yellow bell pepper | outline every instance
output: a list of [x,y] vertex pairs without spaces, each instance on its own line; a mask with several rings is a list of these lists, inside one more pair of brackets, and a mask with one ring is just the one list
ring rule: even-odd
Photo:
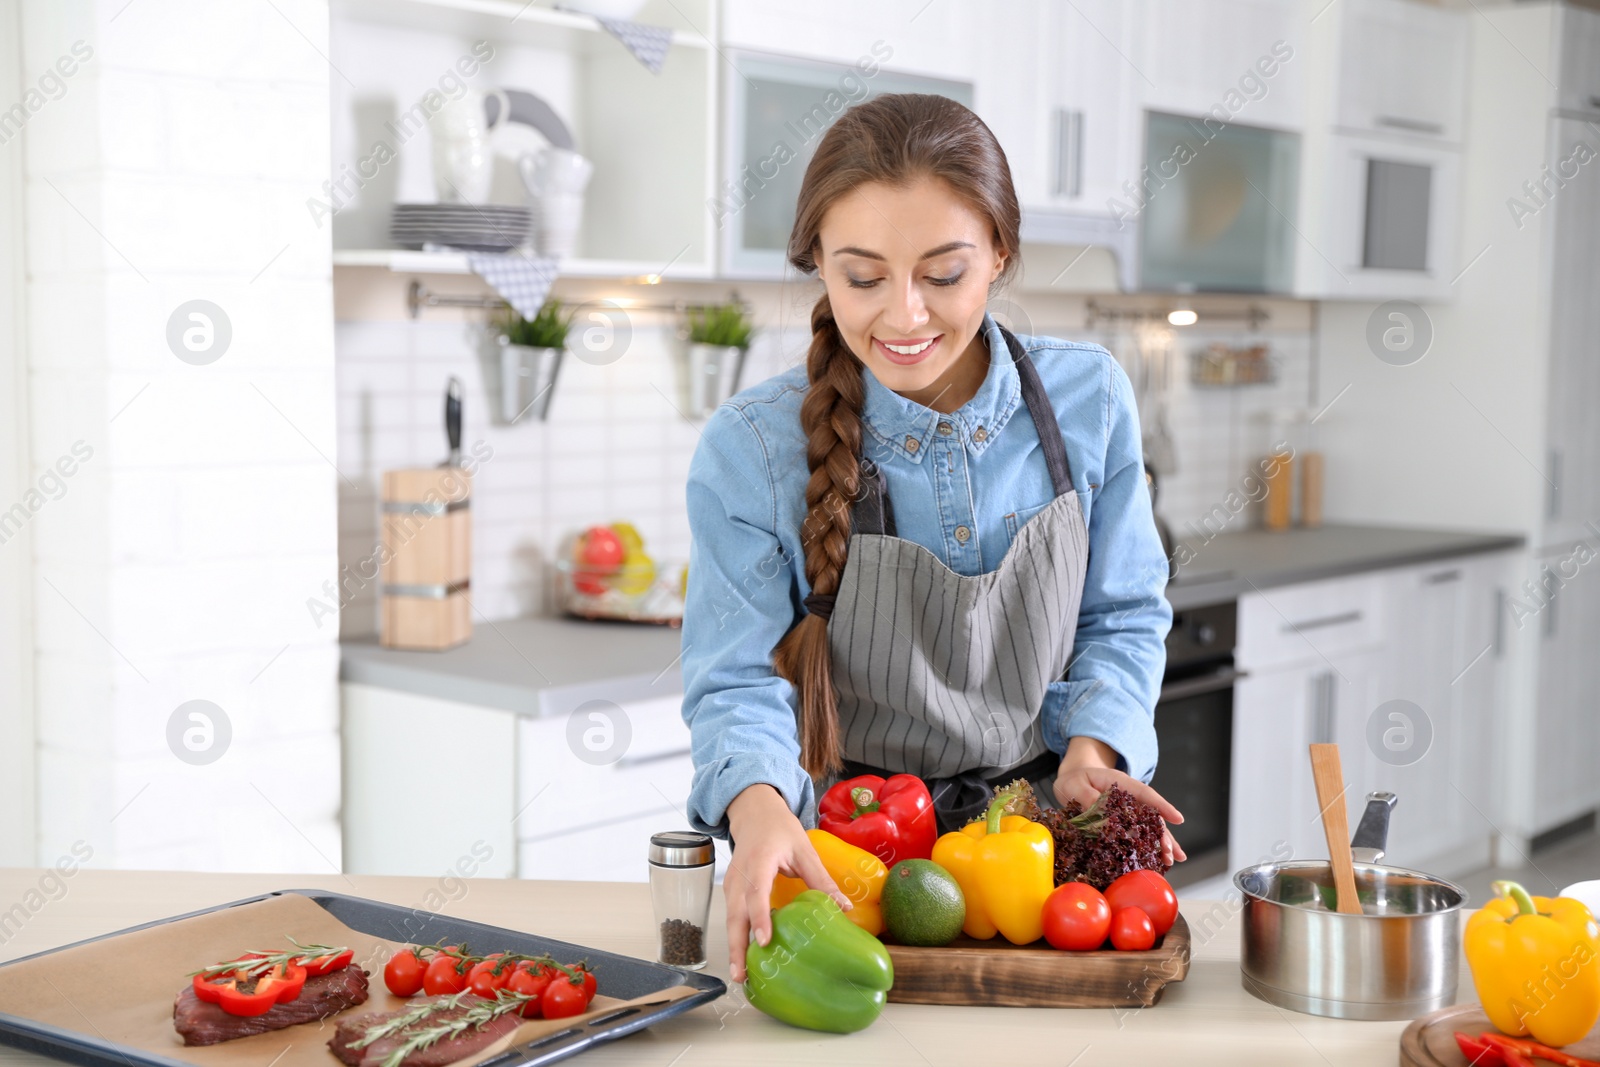
[[[878,857],[824,830],[812,829],[807,834],[823,865],[840,890],[852,903],[852,908],[844,912],[844,917],[874,936],[881,935],[884,929],[880,901],[887,874],[887,867]],[[801,892],[808,888],[803,880],[779,874],[774,881],[770,901],[773,909],[787,905]]]
[[941,836],[935,843],[931,860],[948,870],[960,885],[967,905],[963,931],[975,939],[991,939],[999,933],[1018,946],[1035,942],[1043,935],[1042,908],[1054,888],[1054,841],[1047,827],[1021,816],[1004,814],[1005,807],[1015,796],[1011,790],[1001,790],[988,810],[986,818]]
[[1529,1035],[1545,1045],[1560,1047],[1582,1039],[1600,1018],[1600,928],[1584,903],[1568,898],[1531,897],[1523,887],[1513,882],[1495,882],[1496,897],[1470,917],[1464,931],[1464,948],[1479,998],[1490,1021],[1503,1033],[1515,1036]]

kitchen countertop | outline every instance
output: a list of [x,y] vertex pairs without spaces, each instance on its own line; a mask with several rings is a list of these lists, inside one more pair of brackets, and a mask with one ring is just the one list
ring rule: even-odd
[[[789,1028],[752,1009],[734,985],[724,997],[629,1037],[582,1054],[572,1062],[585,1064],[728,1065],[906,1064],[1039,1063],[1084,1067],[1136,1063],[1315,1065],[1321,1067],[1395,1062],[1403,1022],[1354,1022],[1311,1017],[1272,1007],[1250,996],[1239,986],[1239,916],[1226,902],[1186,901],[1180,906],[1193,931],[1193,958],[1188,978],[1168,988],[1158,1005],[1138,1010],[987,1008],[891,1004],[871,1027],[854,1035],[836,1036]],[[325,888],[413,907],[440,890],[438,879],[331,875],[208,874],[79,870],[56,900],[37,895],[44,870],[0,869],[0,902],[43,900],[0,945],[1,961],[142,923],[281,888]],[[654,927],[647,884],[495,880],[469,880],[448,913],[477,921],[535,932],[582,945],[648,958],[653,954]],[[708,932],[709,972],[728,980],[721,892],[717,892]],[[10,1048],[0,1048],[0,1067],[42,1067],[56,1061]],[[1459,995],[1471,999],[1471,980],[1463,969]]]
[[441,652],[384,649],[375,638],[341,642],[341,681],[396,690],[533,716],[564,714],[588,699],[626,703],[681,693],[681,630],[664,626],[554,618],[528,617],[479,623],[467,643]]
[[[374,637],[342,643],[341,680],[534,716],[564,714],[588,699],[624,703],[681,693],[681,631],[675,628],[557,618],[530,617],[481,623],[468,643],[439,653],[381,648]],[[1520,547],[1524,540],[1518,535],[1350,525],[1328,525],[1277,532],[1258,529],[1224,532],[1207,541],[1198,527],[1174,532],[1193,554],[1166,593],[1176,610],[1229,600],[1251,591],[1369,571]]]
[[[1293,528],[1283,531],[1253,529],[1219,533],[1207,541],[1204,529],[1193,526],[1172,530],[1176,543],[1187,546],[1192,556],[1166,591],[1173,608],[1181,610],[1205,604],[1229,601],[1251,591],[1400,566],[1413,565],[1476,554],[1515,549],[1525,544],[1520,535],[1375,526],[1329,524],[1314,528]],[[1179,560],[1186,554],[1177,547]]]

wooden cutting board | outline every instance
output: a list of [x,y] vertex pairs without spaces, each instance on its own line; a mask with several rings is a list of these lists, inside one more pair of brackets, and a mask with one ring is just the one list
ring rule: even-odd
[[[1456,1005],[1420,1017],[1412,1022],[1401,1035],[1400,1060],[1402,1067],[1469,1067],[1469,1061],[1461,1052],[1453,1037],[1454,1032],[1459,1031],[1473,1035],[1494,1029],[1478,1005]],[[1565,1047],[1564,1051],[1581,1058],[1600,1059],[1600,1028],[1578,1042]]]
[[1168,983],[1184,980],[1190,964],[1190,931],[1182,915],[1154,947],[1145,951],[1100,950],[1081,952],[1058,951],[1043,940],[1020,947],[999,938],[984,942],[962,935],[949,945],[936,948],[887,945],[894,968],[894,983],[887,996],[890,1002],[926,1004],[1088,1008],[1145,1007],[1155,1004]]

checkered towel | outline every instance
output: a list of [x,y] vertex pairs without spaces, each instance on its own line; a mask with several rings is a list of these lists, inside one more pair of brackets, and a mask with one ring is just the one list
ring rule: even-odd
[[[615,37],[648,69],[654,74],[660,73],[674,32],[669,29],[631,21],[593,15],[599,25]],[[573,10],[556,4],[558,10]]]
[[553,257],[516,254],[468,253],[468,262],[471,269],[486,282],[526,320],[536,316],[558,274],[559,260]]

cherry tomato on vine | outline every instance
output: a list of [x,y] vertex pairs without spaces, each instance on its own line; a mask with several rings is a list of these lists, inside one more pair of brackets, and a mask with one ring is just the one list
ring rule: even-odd
[[440,953],[430,961],[424,973],[423,984],[423,991],[429,995],[439,995],[459,993],[466,989],[468,980],[461,958]]
[[588,999],[583,983],[574,984],[563,976],[550,982],[543,994],[541,1004],[543,1016],[548,1019],[580,1015],[588,1005]]
[[423,989],[426,966],[411,948],[406,948],[395,953],[386,964],[383,972],[385,984],[391,993],[397,996],[410,997]]
[[538,1018],[542,1016],[542,995],[550,983],[550,977],[537,967],[527,963],[521,963],[511,974],[506,986],[508,991],[522,995],[532,997],[518,1010],[524,1018]]

